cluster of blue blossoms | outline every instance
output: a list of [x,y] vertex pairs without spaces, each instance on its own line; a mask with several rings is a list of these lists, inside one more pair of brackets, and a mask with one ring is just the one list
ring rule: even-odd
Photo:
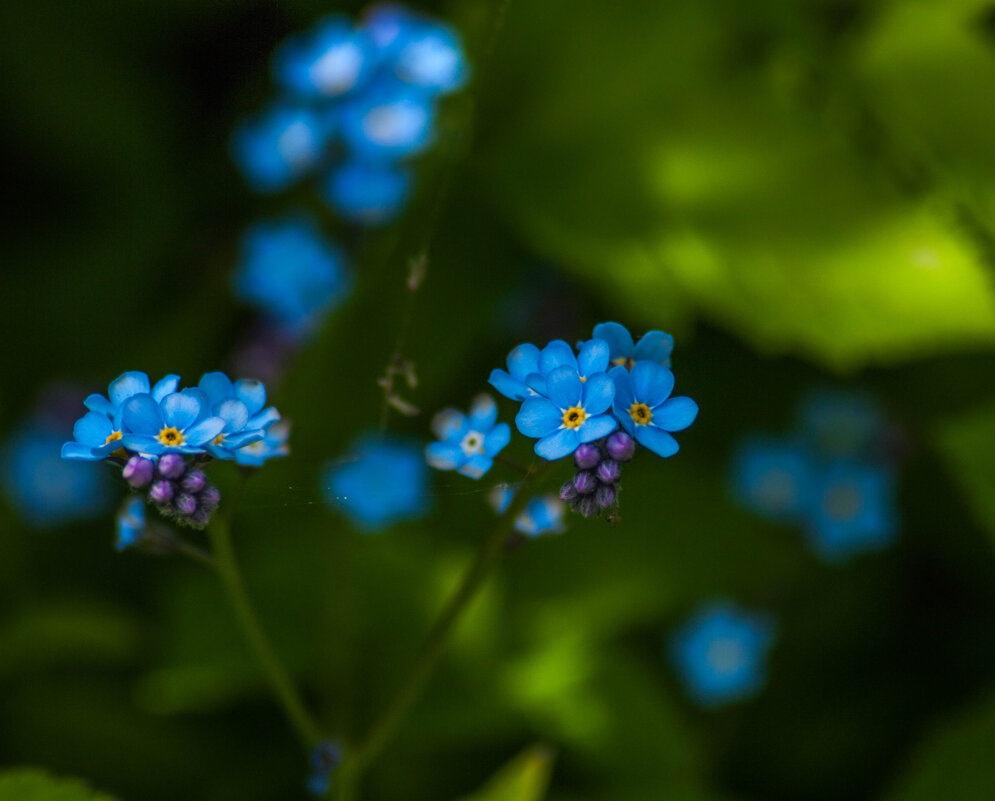
[[132,371],[124,373],[109,384],[107,396],[93,393],[83,401],[88,411],[73,427],[74,440],[62,444],[62,459],[111,462],[121,467],[124,480],[145,498],[128,500],[118,517],[118,548],[140,543],[149,529],[145,522],[145,502],[156,507],[162,515],[180,524],[198,528],[206,526],[221,497],[201,467],[214,459],[231,461],[244,466],[261,466],[267,459],[286,454],[289,428],[274,407],[266,407],[266,391],[261,382],[245,379],[233,382],[221,371],[204,374],[196,387],[180,389],[178,375],[168,375],[152,386],[146,373]]
[[892,543],[897,529],[895,494],[895,466],[889,443],[891,430],[885,425],[881,411],[870,397],[821,391],[803,402],[796,427],[784,437],[750,437],[740,447],[733,461],[733,493],[745,507],[768,519],[802,526],[811,549],[826,561],[839,562],[865,551],[880,549]]
[[[674,340],[660,330],[648,333],[636,344],[627,329],[615,322],[596,325],[591,340],[578,343],[576,350],[563,340],[554,340],[541,349],[531,343],[518,346],[507,356],[507,371],[495,368],[488,382],[505,397],[522,403],[514,421],[519,432],[537,440],[533,452],[549,462],[571,456],[579,472],[561,488],[560,499],[586,517],[608,512],[611,519],[617,511],[621,465],[634,457],[638,444],[662,457],[674,456],[679,446],[672,434],[690,426],[697,416],[698,406],[691,398],[671,396],[675,381],[669,362]],[[496,455],[510,442],[510,431],[506,423],[497,423],[497,406],[487,395],[475,400],[468,416],[449,408],[436,416],[432,429],[439,439],[425,450],[428,463],[439,470],[456,470],[474,479],[488,472]]]
[[369,8],[358,25],[341,15],[327,17],[310,30],[284,41],[274,56],[273,77],[283,96],[258,116],[242,124],[234,134],[231,152],[251,186],[261,192],[277,192],[305,177],[318,177],[322,197],[337,214],[348,221],[372,226],[389,222],[402,210],[411,193],[411,175],[404,162],[426,150],[434,140],[438,99],[465,86],[470,71],[458,35],[452,28],[397,5],[379,3]]

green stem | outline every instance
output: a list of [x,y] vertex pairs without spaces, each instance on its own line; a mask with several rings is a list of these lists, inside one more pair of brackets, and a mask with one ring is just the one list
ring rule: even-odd
[[320,729],[306,709],[291,677],[262,628],[248,596],[243,579],[236,562],[231,539],[229,515],[221,514],[208,526],[208,533],[214,555],[214,564],[244,633],[257,658],[270,685],[286,716],[304,747],[309,750],[322,739]]
[[214,570],[218,568],[213,556],[205,550],[184,541],[180,540],[177,546],[177,552],[189,558]]
[[366,737],[345,759],[338,769],[337,801],[353,801],[359,781],[364,770],[376,757],[388,742],[431,676],[456,626],[483,586],[487,577],[500,560],[504,544],[513,531],[514,523],[549,467],[550,462],[544,462],[539,468],[531,470],[518,488],[512,501],[499,519],[494,531],[482,544],[455,591],[449,598],[436,619],[406,679],[370,730]]

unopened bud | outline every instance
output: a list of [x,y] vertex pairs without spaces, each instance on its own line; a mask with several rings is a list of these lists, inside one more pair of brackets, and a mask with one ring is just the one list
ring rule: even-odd
[[186,463],[184,459],[180,454],[172,453],[167,453],[160,457],[157,465],[158,473],[163,477],[167,479],[177,479],[186,471]]
[[590,471],[580,471],[574,477],[572,482],[577,493],[582,494],[587,494],[593,492],[599,483],[594,473]]
[[190,516],[197,510],[198,506],[196,497],[187,493],[183,493],[176,497],[174,504],[178,513],[184,516]]
[[605,444],[606,449],[611,458],[618,462],[625,462],[631,460],[636,450],[636,442],[631,436],[622,431],[617,431],[609,436]]
[[163,505],[169,502],[173,497],[175,491],[172,482],[165,480],[157,480],[151,486],[149,490],[148,497],[151,502],[159,505]]
[[621,478],[621,467],[619,463],[610,459],[606,459],[599,463],[596,472],[597,478],[605,484],[614,484]]
[[207,485],[201,492],[199,496],[200,507],[210,512],[217,508],[220,501],[220,493],[215,486]]
[[151,460],[137,455],[133,455],[124,466],[122,470],[122,476],[128,482],[130,486],[136,489],[140,489],[146,487],[152,480],[155,468],[155,463]]
[[599,447],[592,443],[583,443],[574,451],[574,459],[576,467],[581,470],[589,470],[595,468],[601,459],[602,455]]
[[594,497],[598,505],[602,509],[606,509],[610,508],[615,504],[617,496],[616,489],[612,486],[607,484],[603,484],[594,492]]
[[205,473],[199,470],[190,470],[183,477],[180,482],[180,486],[184,491],[195,494],[201,491],[206,485],[207,481],[207,477]]

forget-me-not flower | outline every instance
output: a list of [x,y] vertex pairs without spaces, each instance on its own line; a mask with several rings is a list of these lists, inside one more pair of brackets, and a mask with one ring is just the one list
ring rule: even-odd
[[119,551],[139,544],[144,534],[146,526],[146,515],[145,504],[142,498],[133,496],[126,499],[119,511],[116,518],[116,532],[117,536],[115,547]]
[[321,161],[333,129],[331,118],[308,108],[286,105],[276,105],[240,124],[234,132],[231,144],[232,157],[252,189],[265,193],[282,190],[311,172]]
[[279,414],[274,407],[264,408],[266,401],[266,390],[262,382],[252,379],[241,379],[233,383],[223,372],[211,372],[203,375],[198,385],[208,402],[202,405],[202,416],[211,415],[222,418],[225,422],[224,428],[205,448],[215,458],[231,460],[237,451],[250,443],[263,439],[265,427],[279,419]]
[[400,35],[394,63],[394,71],[397,77],[409,84],[433,93],[443,94],[455,91],[463,87],[469,78],[469,70],[458,34],[451,28],[442,24],[425,22],[419,25],[408,26]]
[[680,678],[690,696],[701,706],[713,707],[751,696],[761,688],[765,680],[767,652],[773,641],[774,625],[767,615],[748,612],[729,602],[719,601],[704,605],[670,638],[669,653]]
[[614,403],[614,414],[627,432],[640,444],[662,457],[675,455],[679,449],[678,443],[671,433],[684,430],[694,422],[698,412],[698,406],[692,399],[684,396],[670,397],[674,384],[674,375],[670,370],[654,362],[642,361],[635,364],[630,372],[624,367],[618,366],[611,369],[610,375],[615,384]]
[[593,331],[593,337],[605,341],[609,346],[611,364],[631,369],[637,361],[651,361],[668,368],[672,365],[670,359],[673,348],[673,337],[661,331],[654,330],[647,333],[636,344],[627,328],[616,322],[607,322],[596,325]]
[[[531,497],[523,510],[514,522],[514,529],[528,537],[536,537],[546,534],[561,533],[565,528],[563,521],[566,505],[552,494],[547,493]],[[508,484],[498,484],[488,493],[488,501],[498,514],[504,513],[517,491]]]
[[287,442],[290,432],[290,420],[282,419],[265,426],[263,438],[243,446],[234,452],[235,463],[242,466],[261,467],[268,459],[285,456],[290,452]]
[[529,397],[535,397],[539,394],[526,383],[529,376],[539,373],[539,360],[541,353],[537,346],[529,343],[525,343],[514,348],[507,357],[507,363],[508,371],[497,369],[492,370],[488,381],[496,390],[509,399],[521,401]]
[[330,206],[344,219],[368,225],[381,225],[395,219],[407,203],[411,190],[411,176],[407,170],[393,163],[372,163],[356,161],[348,161],[333,168],[324,179],[322,186],[323,196]]
[[399,84],[382,84],[343,104],[339,112],[339,133],[352,155],[360,160],[375,161],[390,161],[414,156],[430,146],[434,135],[434,110],[431,99],[416,91]]
[[216,416],[203,416],[202,411],[205,401],[203,392],[196,390],[185,390],[167,395],[158,403],[151,394],[141,393],[133,396],[126,401],[123,408],[123,423],[125,432],[121,440],[125,448],[147,455],[159,455],[167,453],[195,454],[204,453],[208,443],[221,433],[227,422],[223,418]]
[[455,470],[471,478],[478,479],[490,470],[494,457],[510,443],[511,433],[507,423],[497,423],[498,406],[490,396],[483,394],[474,399],[467,415],[456,409],[446,409],[437,414],[432,423],[432,430],[440,441],[429,444],[424,451],[428,465],[441,470]]
[[290,38],[279,47],[274,58],[274,74],[278,83],[287,91],[309,99],[337,98],[360,88],[373,73],[379,59],[372,39],[364,30],[355,28],[347,17],[336,15],[322,20],[315,28]]
[[884,426],[884,416],[880,407],[873,397],[864,393],[837,391],[825,389],[810,393],[801,403],[798,416],[798,433],[825,458],[857,458],[876,457],[875,446]]
[[771,520],[797,520],[807,511],[812,488],[813,467],[811,458],[807,450],[793,441],[754,437],[743,442],[734,458],[732,472],[733,494],[744,506]]

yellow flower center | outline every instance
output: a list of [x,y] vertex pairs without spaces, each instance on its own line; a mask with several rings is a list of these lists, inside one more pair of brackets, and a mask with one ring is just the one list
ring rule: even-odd
[[624,366],[627,370],[631,370],[635,363],[634,359],[631,357],[617,357],[611,360],[611,364],[615,366]]
[[219,446],[223,445],[225,438],[225,433],[219,433],[212,441],[212,445]]
[[650,423],[653,417],[652,412],[646,404],[636,402],[631,405],[628,411],[632,419],[636,425],[646,425]]
[[564,427],[572,429],[577,429],[585,422],[587,415],[585,409],[579,406],[574,406],[563,411],[562,423]]
[[118,430],[114,430],[108,435],[105,440],[105,445],[109,444],[112,442],[118,441],[122,439],[122,432]]
[[168,427],[161,430],[157,436],[160,443],[167,446],[179,446],[183,444],[184,440],[183,433],[174,427]]

